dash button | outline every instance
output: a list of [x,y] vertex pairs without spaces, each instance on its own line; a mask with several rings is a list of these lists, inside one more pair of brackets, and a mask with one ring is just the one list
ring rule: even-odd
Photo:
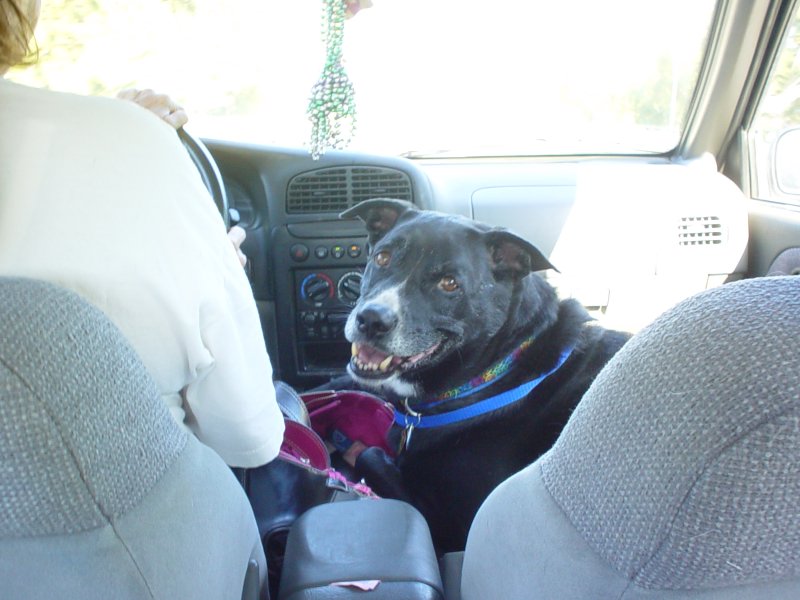
[[306,260],[309,255],[309,251],[308,247],[303,244],[297,244],[291,245],[290,252],[291,258],[296,262],[302,262]]

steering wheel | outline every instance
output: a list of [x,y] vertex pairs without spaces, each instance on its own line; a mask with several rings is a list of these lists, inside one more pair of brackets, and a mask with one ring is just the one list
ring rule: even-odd
[[231,227],[228,201],[221,173],[209,150],[201,140],[193,136],[181,127],[178,131],[179,137],[199,173],[204,184],[208,190],[220,213],[227,231]]

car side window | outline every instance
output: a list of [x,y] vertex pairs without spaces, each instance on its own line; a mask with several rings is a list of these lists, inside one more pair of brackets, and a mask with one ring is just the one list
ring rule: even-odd
[[783,39],[782,44],[748,134],[752,191],[752,196],[759,199],[791,204],[800,205],[800,3]]

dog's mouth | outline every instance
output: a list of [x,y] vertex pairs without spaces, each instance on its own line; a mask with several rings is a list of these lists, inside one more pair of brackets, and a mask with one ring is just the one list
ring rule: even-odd
[[400,356],[386,353],[366,344],[353,343],[350,367],[356,375],[365,378],[378,379],[385,378],[398,373],[405,373],[430,362],[431,357],[441,348],[442,342],[438,342],[426,350],[411,356]]

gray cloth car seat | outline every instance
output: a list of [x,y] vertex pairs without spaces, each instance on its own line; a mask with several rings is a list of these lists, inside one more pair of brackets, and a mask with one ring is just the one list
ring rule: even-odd
[[240,599],[245,588],[258,594],[259,582],[253,582],[253,559],[262,578],[266,568],[254,517],[242,488],[222,459],[175,424],[144,366],[113,324],[103,314],[75,294],[39,281],[0,277],[0,597],[6,600],[62,599]]
[[706,292],[679,304],[633,338],[601,372],[550,452],[497,488],[483,504],[471,528],[462,566],[461,595],[465,600],[494,598],[513,599],[762,599],[800,598],[800,277],[745,280]]

